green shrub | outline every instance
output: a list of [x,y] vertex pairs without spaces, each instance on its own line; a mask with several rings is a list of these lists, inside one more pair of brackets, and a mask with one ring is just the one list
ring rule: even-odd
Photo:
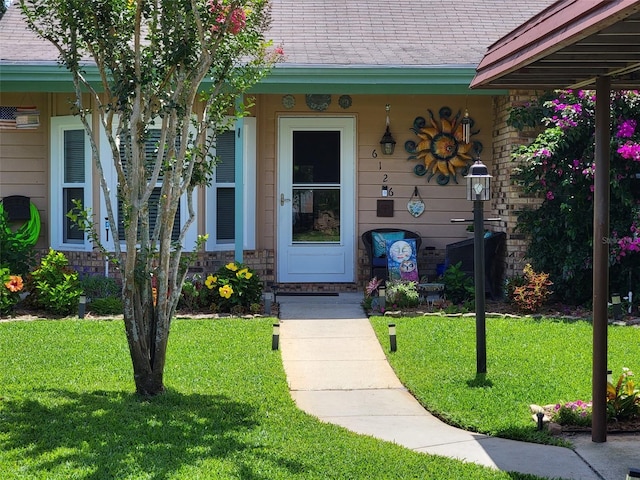
[[592,404],[578,400],[579,401],[572,402],[560,403],[555,405],[553,414],[551,420],[556,423],[563,425],[591,426],[592,418]]
[[85,276],[80,279],[80,284],[83,292],[88,298],[92,300],[109,297],[120,297],[122,292],[121,287],[118,281],[112,278],[98,275],[93,275],[89,276]]
[[208,274],[203,282],[199,274],[184,282],[178,308],[195,311],[200,310],[205,310],[213,313],[217,312],[232,313],[236,314],[250,312],[252,304],[260,304],[263,286],[262,282],[255,272],[243,264],[235,262],[231,262],[217,270],[214,274]]
[[473,280],[464,272],[461,269],[462,262],[458,262],[457,264],[448,266],[444,273],[442,281],[445,286],[445,294],[448,300],[455,304],[460,304],[474,300],[475,294]]
[[21,275],[11,275],[10,270],[7,268],[0,267],[0,315],[4,316],[10,314],[15,306],[20,300],[19,292],[23,289],[23,283]]
[[609,419],[614,419],[619,421],[629,419],[640,415],[640,390],[635,384],[632,378],[633,374],[626,366],[615,385],[611,383],[607,383],[607,414]]
[[36,263],[34,246],[21,241],[11,234],[11,230],[6,216],[6,212],[0,212],[0,267],[5,267],[12,273],[25,277]]
[[414,307],[419,304],[419,295],[416,282],[408,281],[388,281],[386,284],[386,302],[387,308],[405,308]]
[[119,297],[106,297],[102,298],[93,298],[89,304],[89,310],[93,313],[97,315],[118,315],[123,313],[123,300]]
[[48,254],[41,259],[40,267],[33,272],[28,282],[31,294],[30,299],[35,305],[49,312],[60,315],[67,315],[77,311],[81,292],[80,282],[78,278],[78,273],[68,266],[68,261],[64,254],[50,249]]
[[245,310],[248,310],[251,304],[259,302],[261,298],[263,285],[262,282],[254,272],[246,266],[237,262],[231,262],[226,265],[218,269],[215,275],[209,275],[205,281],[205,285],[209,292],[213,297],[212,303],[216,303],[220,312],[230,312],[239,313],[239,309],[233,307],[241,307]]

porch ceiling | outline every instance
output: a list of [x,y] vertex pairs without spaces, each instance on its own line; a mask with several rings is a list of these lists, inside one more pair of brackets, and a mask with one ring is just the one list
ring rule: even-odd
[[492,45],[479,65],[470,88],[541,89],[568,88],[593,88],[597,77],[605,76],[610,78],[612,89],[638,89],[640,85],[640,0],[560,0]]

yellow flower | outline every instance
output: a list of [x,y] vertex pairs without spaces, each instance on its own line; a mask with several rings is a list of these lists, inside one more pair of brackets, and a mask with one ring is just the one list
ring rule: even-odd
[[23,281],[21,276],[17,275],[11,275],[9,281],[5,282],[5,284],[6,288],[12,292],[17,292],[23,289]]
[[233,288],[229,285],[225,285],[219,288],[219,293],[221,297],[229,299],[233,293]]
[[208,289],[212,289],[215,284],[217,281],[217,277],[212,275],[209,275],[206,280],[205,283]]
[[234,263],[236,262],[231,262],[226,265],[226,267],[227,269],[235,272],[236,271],[238,270],[238,266]]
[[244,278],[249,279],[251,278],[253,274],[248,271],[248,268],[243,268],[243,269],[237,272],[236,273],[237,278]]

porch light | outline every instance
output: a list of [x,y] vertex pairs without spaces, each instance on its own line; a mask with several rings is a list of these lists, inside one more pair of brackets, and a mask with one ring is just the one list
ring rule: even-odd
[[490,200],[490,194],[491,180],[492,176],[488,174],[488,169],[478,158],[473,165],[469,168],[469,172],[466,177],[467,185],[467,200],[472,201],[486,201]]
[[380,142],[383,155],[392,155],[394,151],[396,142],[390,132],[390,122],[389,118],[390,104],[386,104],[385,108],[386,112],[386,129],[384,134]]

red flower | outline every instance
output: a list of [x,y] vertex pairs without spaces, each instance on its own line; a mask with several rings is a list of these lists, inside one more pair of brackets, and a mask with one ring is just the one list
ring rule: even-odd
[[20,275],[11,275],[9,281],[5,282],[5,284],[6,288],[12,292],[19,292],[23,287],[23,281]]

